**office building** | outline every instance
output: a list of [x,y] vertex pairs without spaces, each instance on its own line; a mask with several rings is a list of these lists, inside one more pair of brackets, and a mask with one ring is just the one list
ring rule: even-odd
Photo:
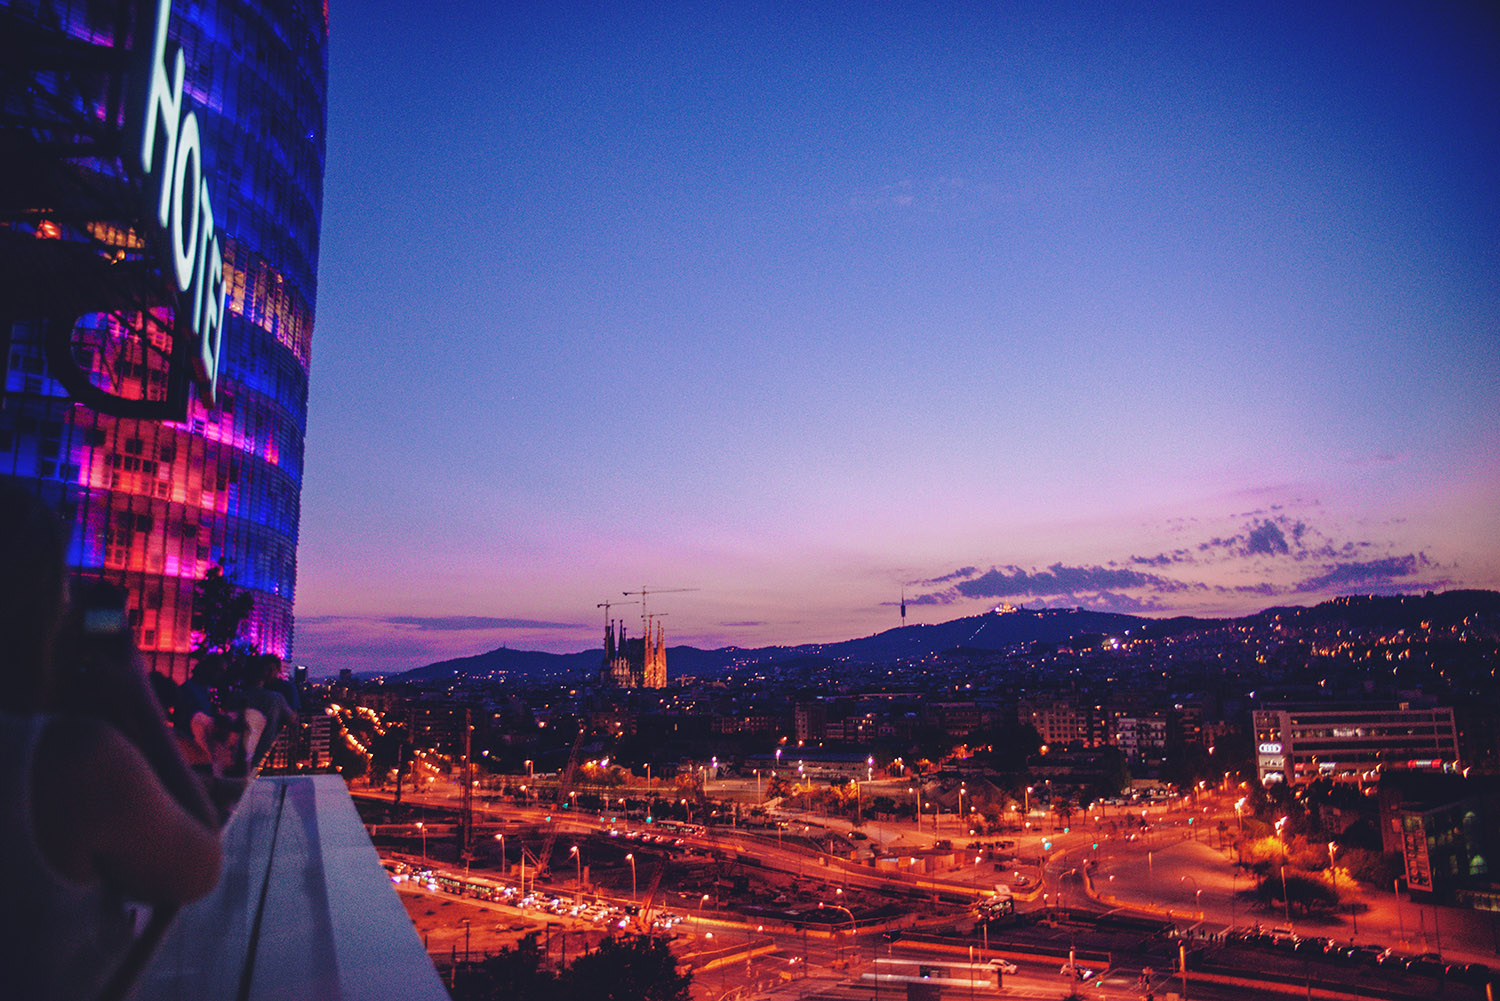
[[1400,770],[1451,772],[1459,768],[1457,734],[1451,707],[1413,708],[1407,705],[1286,705],[1262,707],[1253,712],[1256,746],[1257,777],[1263,782],[1285,781],[1297,786],[1323,777],[1339,783],[1373,784],[1383,771]]

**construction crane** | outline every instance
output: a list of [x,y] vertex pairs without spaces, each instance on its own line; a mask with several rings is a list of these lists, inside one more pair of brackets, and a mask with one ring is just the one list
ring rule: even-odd
[[636,918],[637,927],[640,932],[649,934],[652,929],[652,916],[654,912],[653,903],[667,868],[670,856],[664,854],[660,858],[644,899],[640,905]]
[[609,609],[617,605],[630,605],[643,603],[634,601],[628,602],[612,602],[606,601],[596,605],[596,608],[602,608],[604,611],[604,622],[607,630],[609,623]]
[[[581,747],[587,731],[584,723],[580,720],[578,733],[574,740],[566,766],[560,778],[558,789],[558,811],[559,819],[562,806],[567,803]],[[553,823],[549,828],[543,847],[536,859],[537,867],[532,881],[545,875],[550,866],[551,854],[557,838],[559,824]]]
[[698,588],[659,589],[649,590],[644,586],[638,592],[622,592],[624,597],[639,597],[642,608],[642,628],[649,640],[650,617],[647,612],[647,595],[654,594],[697,592]]

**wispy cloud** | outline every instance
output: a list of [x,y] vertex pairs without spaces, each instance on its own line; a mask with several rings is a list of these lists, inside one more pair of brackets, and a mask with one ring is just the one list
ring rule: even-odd
[[324,615],[297,617],[294,656],[298,662],[307,664],[315,676],[332,674],[346,666],[358,671],[399,671],[458,656],[467,656],[510,643],[555,652],[574,652],[591,644],[590,625],[506,617],[461,615],[440,616]]
[[964,580],[972,577],[978,573],[978,568],[974,566],[967,566],[946,574],[929,579],[913,582],[918,586],[936,586],[958,580]]
[[[953,603],[959,600],[960,596],[950,589],[949,591],[932,592],[910,596],[905,599],[906,605],[911,606],[944,605]],[[896,602],[883,602],[883,604],[894,607]]]
[[[1041,605],[1057,604],[1121,612],[1160,612],[1232,604],[1235,597],[1331,596],[1338,593],[1425,589],[1447,585],[1437,564],[1425,552],[1391,553],[1392,545],[1373,539],[1340,539],[1273,503],[1232,516],[1238,528],[1150,555],[1138,554],[1107,563],[1071,565],[1058,562],[1041,569],[998,564],[980,575],[973,565],[919,582],[932,589],[908,598],[908,604],[940,606],[976,600],[1033,599]],[[1163,528],[1179,534],[1186,524],[1179,518]]]
[[1386,586],[1394,582],[1410,578],[1434,566],[1432,562],[1425,554],[1407,554],[1367,561],[1334,563],[1327,566],[1324,572],[1298,582],[1292,589],[1300,593],[1312,593],[1338,589],[1356,589],[1367,590]]
[[874,188],[855,192],[846,197],[847,208],[858,211],[956,211],[965,212],[979,209],[994,202],[1000,193],[995,185],[952,176],[931,178],[905,179]]
[[1067,566],[1056,562],[1042,571],[1028,571],[1019,567],[992,568],[984,574],[957,584],[955,588],[961,596],[971,598],[992,598],[1066,596],[1125,588],[1149,588],[1161,591],[1182,590],[1189,585],[1157,575],[1129,569],[1100,566]]
[[1150,557],[1131,556],[1128,562],[1135,565],[1163,568],[1176,564],[1196,562],[1188,549],[1176,549],[1169,553],[1164,552]]
[[527,629],[582,629],[590,627],[583,624],[514,618],[459,615],[444,616],[387,616],[379,620],[391,625],[425,631],[452,632],[483,630]]

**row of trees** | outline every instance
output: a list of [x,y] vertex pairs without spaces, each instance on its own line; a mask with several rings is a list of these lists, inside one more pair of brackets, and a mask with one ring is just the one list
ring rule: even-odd
[[639,935],[607,938],[595,949],[556,972],[547,965],[535,932],[513,947],[477,963],[460,965],[453,972],[451,995],[454,1001],[690,1001],[691,972],[681,973],[664,937]]

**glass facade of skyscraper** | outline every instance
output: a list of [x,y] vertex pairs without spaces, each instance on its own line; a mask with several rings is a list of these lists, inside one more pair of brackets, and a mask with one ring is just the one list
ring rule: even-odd
[[[128,615],[150,666],[182,680],[191,666],[194,584],[215,564],[255,598],[242,638],[265,651],[286,655],[290,647],[324,162],[328,21],[323,0],[180,0],[175,4],[49,0],[0,0],[0,35],[8,35],[0,128],[9,162],[23,164],[23,182],[6,194],[0,219],[0,252],[11,276],[0,297],[3,394],[0,398],[0,475],[27,481],[72,522],[71,562],[81,575],[121,584],[129,594]],[[195,113],[200,162],[177,161],[177,179],[201,172],[204,210],[210,202],[223,260],[223,309],[214,400],[208,405],[197,393],[170,419],[142,418],[91,405],[61,382],[48,345],[61,319],[71,358],[89,382],[118,397],[158,402],[168,391],[170,366],[150,323],[171,330],[170,299],[135,310],[107,306],[61,310],[71,284],[105,288],[113,271],[148,265],[140,228],[119,221],[118,203],[144,204],[143,182],[129,171],[128,133],[141,101],[140,56],[158,12],[166,12],[166,38],[183,53],[182,114]],[[166,80],[176,51],[168,47]]]

